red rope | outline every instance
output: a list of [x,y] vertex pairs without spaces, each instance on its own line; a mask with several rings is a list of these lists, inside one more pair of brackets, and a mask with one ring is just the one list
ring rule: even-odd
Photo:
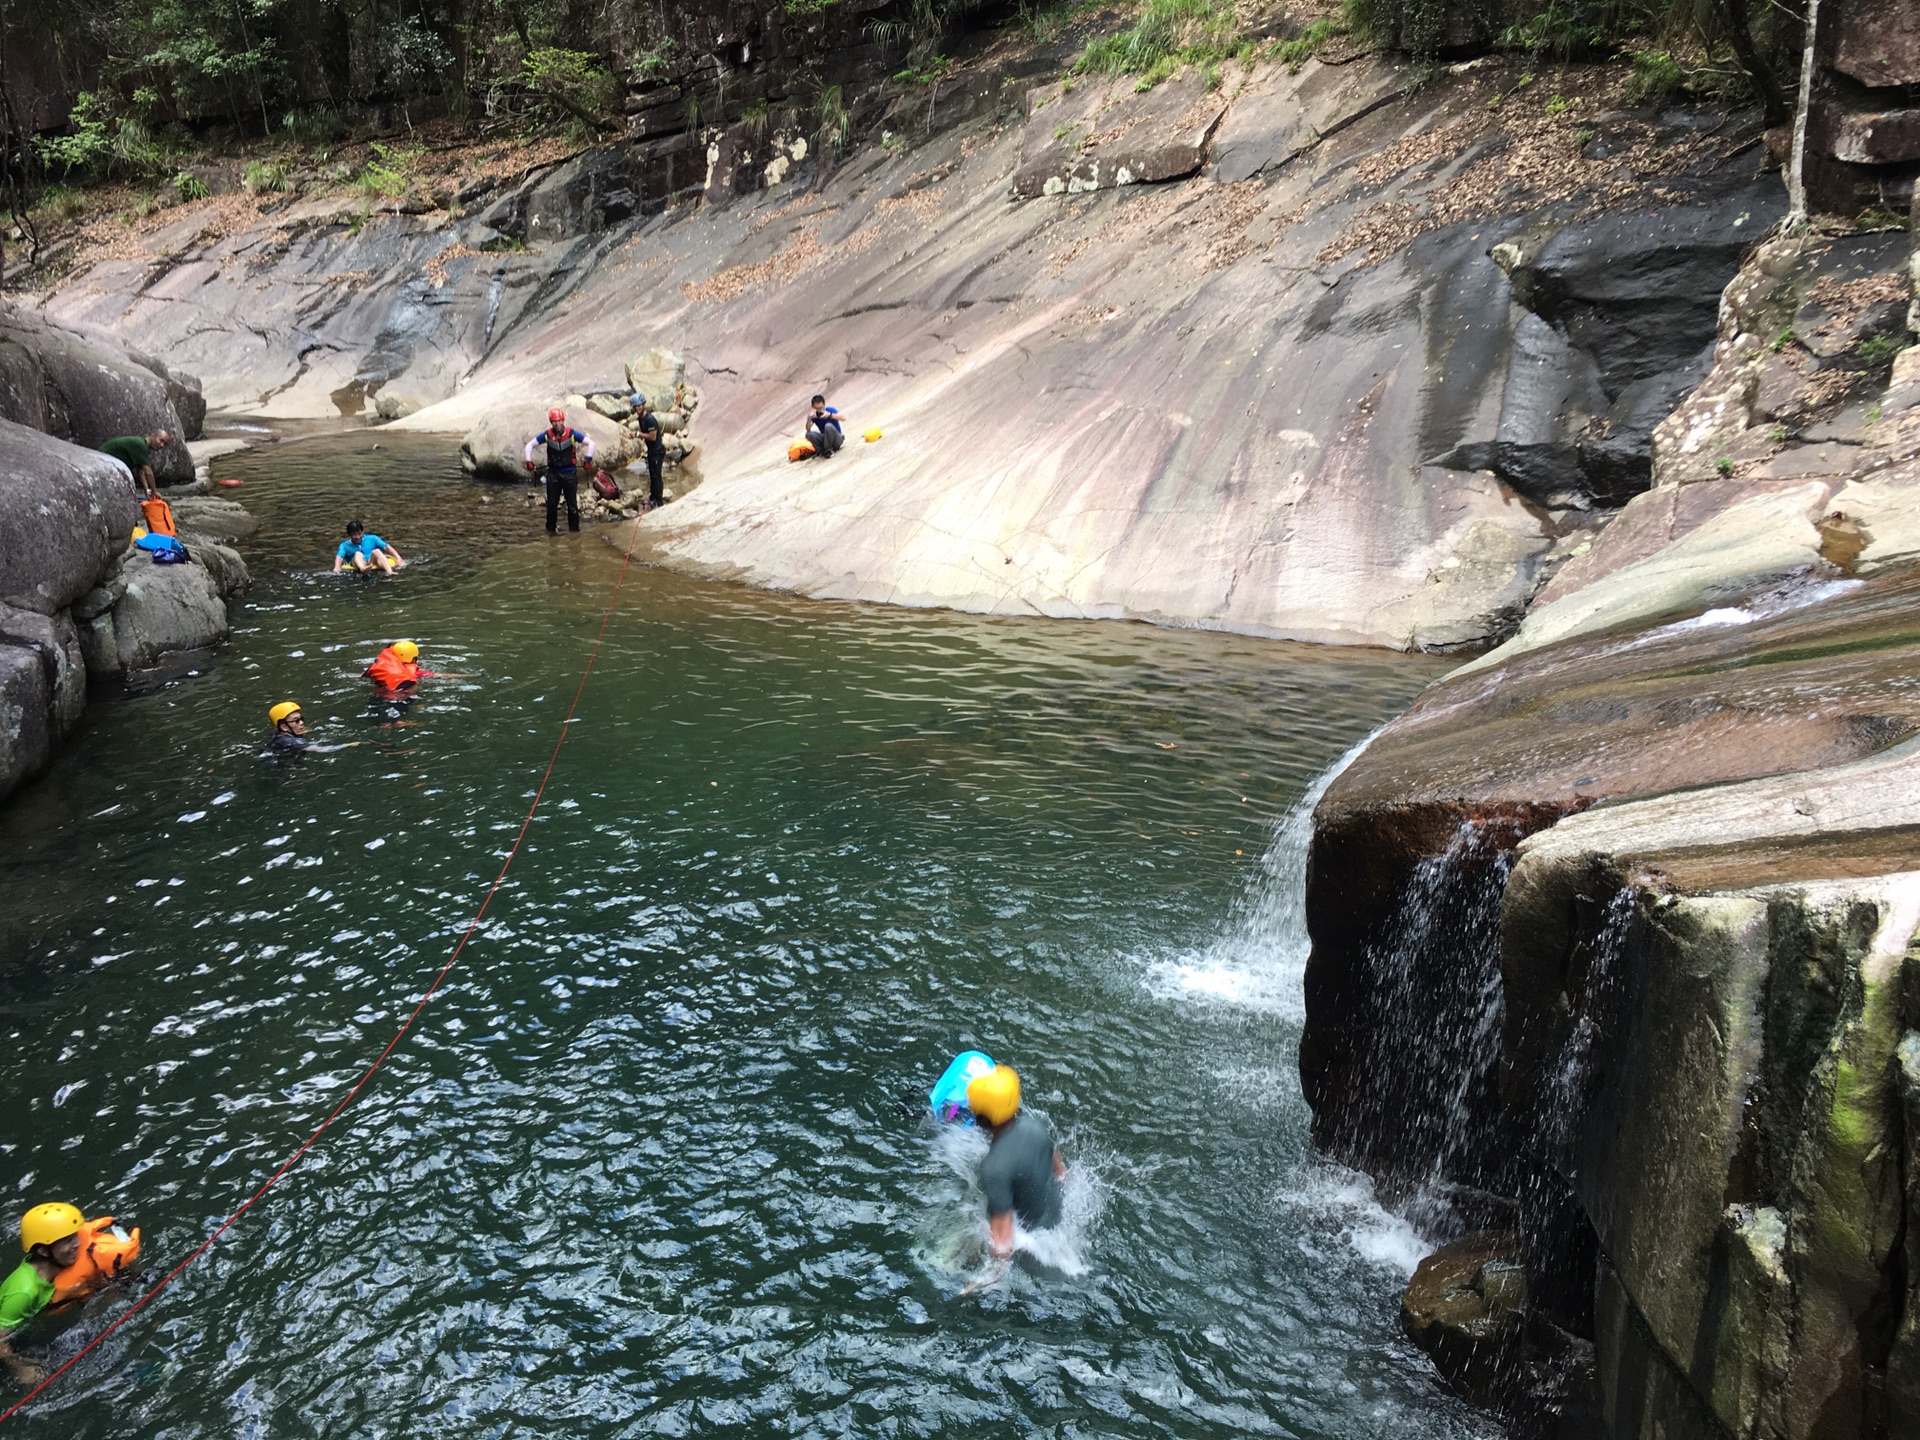
[[251,1195],[168,1274],[139,1297],[135,1303],[19,1401],[0,1414],[0,1424],[11,1418],[140,1312],[190,1266],[282,1179],[345,1111],[399,1045],[455,965],[505,879],[543,797],[601,647],[637,542],[638,519],[632,525],[628,546],[579,683],[533,799],[501,867],[473,917],[440,970],[398,1031],[345,1095],[316,1128]]

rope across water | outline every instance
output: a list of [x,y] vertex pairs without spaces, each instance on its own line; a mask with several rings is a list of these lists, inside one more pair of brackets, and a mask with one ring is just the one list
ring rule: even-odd
[[403,1040],[457,962],[505,880],[543,798],[601,648],[637,541],[639,521],[633,520],[625,551],[579,682],[534,795],[499,870],[471,920],[421,997],[389,1042],[309,1136],[255,1190],[194,1249],[115,1320],[19,1400],[0,1414],[0,1424],[13,1417],[144,1309],[289,1173],[352,1103]]

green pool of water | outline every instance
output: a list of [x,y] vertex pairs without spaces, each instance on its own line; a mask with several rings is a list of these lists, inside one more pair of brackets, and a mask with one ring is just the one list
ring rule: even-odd
[[[1395,1326],[1396,1298],[1416,1245],[1351,1176],[1311,1155],[1297,1082],[1297,856],[1277,828],[1318,774],[1436,673],[1432,663],[1129,626],[1018,621],[810,603],[640,570],[631,572],[542,811],[484,927],[422,1021],[339,1128],[182,1279],[12,1427],[44,1436],[1281,1435],[1478,1434],[1484,1424],[1438,1394]],[[298,1143],[393,1032],[472,915],[539,778],[620,563],[603,530],[549,540],[519,493],[461,481],[446,441],[356,436],[277,445],[216,466],[268,525],[246,549],[257,581],[230,643],[183,678],[97,708],[51,774],[12,801],[0,847],[5,1220],[51,1196],[142,1225],[151,1264],[182,1256]],[[1072,1166],[1074,1224],[1049,1255],[972,1296],[982,1234],[966,1136],[935,1136],[897,1107],[971,1045],[1022,1067]],[[402,717],[369,707],[360,667],[403,634],[446,672]],[[322,575],[339,524],[356,512],[420,563],[394,582]],[[269,703],[302,700],[318,737],[360,744],[290,765],[262,759]],[[126,1303],[103,1299],[70,1331],[27,1341],[57,1360]]]

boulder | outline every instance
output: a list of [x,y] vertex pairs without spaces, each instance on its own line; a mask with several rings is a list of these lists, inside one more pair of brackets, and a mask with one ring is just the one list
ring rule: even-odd
[[390,421],[405,418],[423,408],[424,402],[416,395],[402,391],[391,391],[382,389],[375,402],[375,412],[379,420]]
[[1430,1358],[1451,1389],[1480,1405],[1494,1404],[1511,1383],[1518,1362],[1527,1305],[1527,1278],[1517,1236],[1483,1233],[1469,1235],[1441,1247],[1420,1262],[1403,1295],[1401,1313],[1407,1334]]
[[0,643],[30,650],[40,657],[49,684],[50,732],[54,741],[65,736],[78,724],[84,710],[86,674],[77,628],[71,616],[64,613],[48,616],[0,604]]
[[618,422],[625,421],[631,412],[631,406],[625,397],[604,393],[595,393],[587,398],[587,408],[600,416]]
[[[527,441],[546,428],[546,415],[549,405],[502,406],[467,433],[461,447],[462,469],[477,478],[505,481],[524,481],[527,477],[524,454]],[[599,465],[614,470],[631,458],[631,444],[619,426],[599,415],[578,406],[568,406],[570,424],[592,438]],[[540,451],[536,449],[536,463],[544,464]]]
[[207,571],[213,582],[216,592],[223,598],[231,597],[245,590],[250,585],[250,575],[244,561],[238,552],[203,534],[183,530],[181,539],[188,547],[194,563]]
[[170,378],[95,340],[7,304],[0,304],[0,417],[91,449],[111,437],[168,429],[174,441],[153,459],[156,478],[164,485],[192,481],[193,461],[186,447],[187,428],[171,397]]
[[189,531],[227,544],[249,538],[259,529],[260,521],[237,502],[216,497],[188,496],[169,500],[177,525],[184,532]]
[[125,546],[140,513],[122,466],[112,459],[10,421],[0,420],[0,602],[51,616],[92,589]]
[[[226,637],[229,631],[229,615],[213,573],[201,564],[155,565],[139,552],[139,558],[127,561],[125,592],[108,612],[112,649],[112,670],[125,673],[147,669],[165,654],[205,648]],[[106,654],[97,641],[86,653],[90,669]],[[102,629],[98,615],[89,625]]]
[[1117,186],[1173,180],[1196,173],[1207,159],[1207,143],[1228,107],[1220,93],[1203,90],[1195,77],[1172,79],[1139,94],[1130,76],[1070,87],[1064,82],[1036,89],[1030,96],[1020,159],[1010,190],[1015,199],[1088,192]]
[[657,348],[642,353],[627,362],[626,375],[630,393],[644,394],[657,409],[665,409],[671,406],[685,376],[685,361],[681,355]]

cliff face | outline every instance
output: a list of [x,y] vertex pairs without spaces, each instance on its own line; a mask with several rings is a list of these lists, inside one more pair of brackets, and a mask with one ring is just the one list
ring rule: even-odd
[[[408,427],[466,430],[491,413],[617,386],[623,359],[653,346],[683,354],[701,398],[697,492],[645,522],[661,562],[809,594],[1025,613],[1138,618],[1340,642],[1447,648],[1500,637],[1594,514],[1646,486],[1653,424],[1705,370],[1717,292],[1784,202],[1745,121],[1621,108],[1615,72],[1580,72],[1557,98],[1491,62],[1411,93],[1396,66],[1373,54],[1331,52],[1300,67],[1228,65],[1212,91],[1190,76],[1138,93],[1132,81],[1032,84],[1036,53],[1003,37],[942,83],[874,90],[853,146],[823,168],[818,134],[744,122],[707,131],[698,201],[653,134],[522,176],[465,181],[449,213],[358,216],[358,200],[298,200],[244,225],[214,201],[90,266],[49,299],[51,313],[114,328],[199,369],[215,406],[272,415],[351,414],[390,400]],[[886,438],[822,463],[789,466],[784,452],[815,389]]]
[[[1590,1395],[1610,1436],[1869,1436],[1920,1432],[1920,1274],[1909,1251],[1915,1203],[1913,1065],[1920,1043],[1910,960],[1920,919],[1920,693],[1911,680],[1920,661],[1920,369],[1912,343],[1911,236],[1814,230],[1760,245],[1724,296],[1712,372],[1654,432],[1654,488],[1636,497],[1536,595],[1514,638],[1439,682],[1330,787],[1317,813],[1307,901],[1312,948],[1302,1066],[1321,1144],[1384,1177],[1451,1245],[1417,1278],[1405,1302],[1415,1332],[1455,1378],[1538,1434],[1542,1392],[1557,1404]],[[1525,1278],[1488,1298],[1515,1255]]]

